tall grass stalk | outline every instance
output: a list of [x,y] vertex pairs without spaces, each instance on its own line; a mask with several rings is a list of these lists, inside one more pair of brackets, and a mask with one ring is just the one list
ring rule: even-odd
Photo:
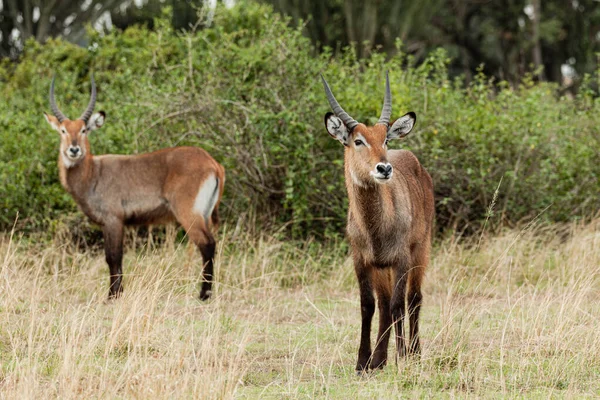
[[518,397],[594,397],[600,393],[600,296],[600,220],[586,225],[551,226],[537,225],[518,231],[506,231],[481,241],[479,247],[449,241],[437,242],[425,282],[422,321],[423,354],[420,362],[404,361],[358,379],[353,372],[360,331],[359,295],[344,242],[324,244],[312,241],[282,242],[277,237],[228,226],[222,228],[217,260],[215,296],[209,303],[198,302],[199,256],[190,257],[182,246],[162,246],[128,251],[125,260],[125,293],[119,300],[107,302],[108,276],[102,252],[81,252],[76,247],[56,241],[50,244],[30,243],[10,233],[0,238],[0,398],[347,398],[390,398],[399,396]]

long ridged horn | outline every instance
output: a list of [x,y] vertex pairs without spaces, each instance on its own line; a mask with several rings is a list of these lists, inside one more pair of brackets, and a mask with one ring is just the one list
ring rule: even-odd
[[87,123],[93,112],[95,106],[96,96],[96,88],[93,73],[91,76],[91,97],[88,105],[85,111],[81,116],[79,119],[80,119]]
[[389,126],[390,119],[392,110],[392,103],[390,86],[389,79],[389,73],[390,72],[386,71],[386,89],[384,101],[382,110],[380,118],[378,122],[379,124],[383,124]]
[[328,101],[335,115],[341,119],[345,125],[348,130],[351,131],[358,125],[358,122],[352,118],[349,114],[344,111],[335,98],[327,82],[321,73],[321,76]]
[[59,110],[56,104],[54,96],[54,92],[55,76],[53,76],[52,82],[51,84],[49,97],[50,103],[51,108],[53,113],[60,123],[61,123],[66,119],[67,119],[63,113]]

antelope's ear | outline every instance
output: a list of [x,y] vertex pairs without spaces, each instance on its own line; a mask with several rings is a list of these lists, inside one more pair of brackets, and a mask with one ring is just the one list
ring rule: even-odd
[[339,118],[329,111],[325,116],[324,120],[326,128],[329,134],[335,139],[340,141],[344,146],[348,146],[348,141],[349,133],[346,127],[340,118]]
[[93,114],[88,122],[87,127],[89,131],[93,131],[103,126],[105,119],[105,115],[106,115],[104,111],[100,111],[98,112]]
[[414,112],[410,112],[397,119],[388,130],[387,134],[387,138],[390,139],[402,138],[410,133],[416,121],[416,115]]
[[58,120],[55,116],[44,113],[45,118],[46,120],[51,126],[55,130],[60,132],[59,130],[60,124]]

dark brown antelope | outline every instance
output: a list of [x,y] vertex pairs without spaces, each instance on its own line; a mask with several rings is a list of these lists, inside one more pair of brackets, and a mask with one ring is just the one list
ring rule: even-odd
[[203,149],[192,147],[176,147],[138,155],[92,155],[87,134],[102,126],[106,117],[103,111],[93,114],[96,98],[96,86],[92,75],[91,84],[91,97],[88,107],[77,120],[69,120],[57,107],[54,96],[54,77],[50,89],[50,103],[53,115],[44,114],[51,127],[60,133],[61,139],[58,161],[61,183],[88,217],[103,228],[105,254],[110,273],[109,299],[118,296],[122,291],[123,230],[125,225],[138,225],[161,224],[177,221],[185,230],[190,240],[199,248],[204,261],[203,278],[200,294],[202,300],[208,299],[211,294],[215,240],[212,232],[218,223],[218,207],[223,191],[225,177],[224,168]]
[[[362,323],[360,344],[356,369],[362,371],[383,367],[387,361],[387,352],[391,326],[395,325],[397,353],[400,358],[407,355],[403,325],[407,301],[410,324],[409,353],[420,354],[419,330],[419,316],[422,299],[421,286],[430,255],[432,226],[434,214],[433,187],[431,177],[411,152],[404,150],[387,150],[388,141],[406,136],[412,129],[417,117],[412,111],[399,118],[390,127],[391,107],[391,94],[388,76],[386,74],[386,91],[381,117],[375,126],[369,127],[356,121],[345,112],[334,97],[326,81],[322,78],[328,101],[334,112],[325,114],[325,123],[328,133],[344,145],[345,182],[349,199],[347,231],[360,290]],[[379,312],[379,329],[375,350],[372,354],[370,336],[371,324],[375,309],[375,290]]]

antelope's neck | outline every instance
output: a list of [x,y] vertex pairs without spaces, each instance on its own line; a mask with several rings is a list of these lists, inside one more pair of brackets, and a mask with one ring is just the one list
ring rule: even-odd
[[390,185],[372,183],[360,185],[350,182],[347,186],[349,201],[349,207],[357,214],[356,217],[361,218],[366,225],[377,224],[381,221],[393,219],[395,213],[396,201],[393,190]]
[[93,183],[94,171],[94,161],[92,155],[88,153],[82,161],[71,167],[67,168],[64,163],[61,156],[59,156],[59,171],[61,184],[73,197],[80,206]]
[[352,176],[352,172],[348,167],[345,172],[345,178],[349,202],[349,224],[355,225],[364,235],[373,236],[388,234],[392,230],[403,230],[412,218],[412,205],[406,190],[406,183],[401,175],[396,174],[392,177],[392,181],[386,184],[380,184],[370,179],[358,181]]

